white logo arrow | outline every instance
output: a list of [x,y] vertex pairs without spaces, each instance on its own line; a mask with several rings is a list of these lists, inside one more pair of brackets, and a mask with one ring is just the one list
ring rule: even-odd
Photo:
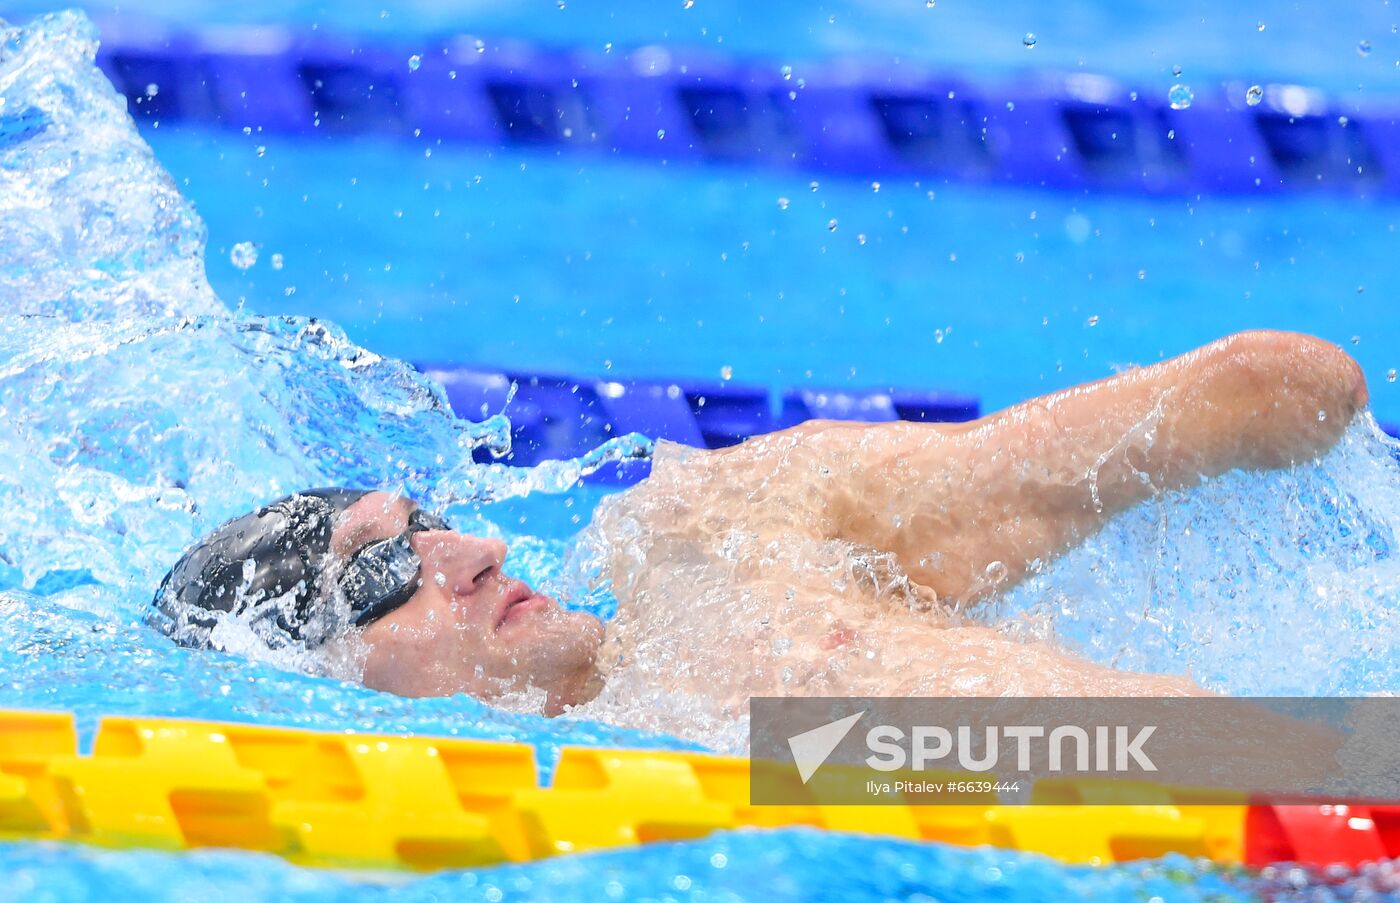
[[829,723],[789,738],[788,743],[804,786],[865,713],[864,710],[855,714]]

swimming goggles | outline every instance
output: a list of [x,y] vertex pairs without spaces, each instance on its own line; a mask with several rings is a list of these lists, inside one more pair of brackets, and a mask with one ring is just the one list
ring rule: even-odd
[[434,514],[415,509],[409,516],[407,528],[397,536],[373,542],[361,548],[352,555],[338,581],[338,587],[349,605],[351,613],[350,624],[364,626],[394,611],[409,601],[420,584],[421,559],[411,546],[411,538],[415,533],[452,529],[447,522]]

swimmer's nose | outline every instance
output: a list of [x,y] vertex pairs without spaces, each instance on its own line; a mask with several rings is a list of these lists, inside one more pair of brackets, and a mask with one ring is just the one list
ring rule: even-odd
[[507,546],[502,540],[467,535],[451,531],[426,531],[414,537],[415,547],[423,561],[424,569],[442,573],[451,586],[454,594],[466,595],[476,590],[482,582],[500,571],[507,553]]

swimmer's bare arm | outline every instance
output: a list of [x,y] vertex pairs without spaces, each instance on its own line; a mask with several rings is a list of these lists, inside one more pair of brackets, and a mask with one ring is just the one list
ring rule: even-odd
[[1036,559],[1049,560],[1097,530],[1115,514],[1160,491],[1184,487],[1235,468],[1276,468],[1311,459],[1331,447],[1367,397],[1364,379],[1356,363],[1334,345],[1298,334],[1260,331],[1239,334],[1171,360],[1027,402],[967,425],[810,423],[800,426],[803,442],[826,448],[855,466],[854,480],[833,498],[838,533],[854,542],[895,552],[912,578],[934,589],[945,600],[970,600],[1021,578]]

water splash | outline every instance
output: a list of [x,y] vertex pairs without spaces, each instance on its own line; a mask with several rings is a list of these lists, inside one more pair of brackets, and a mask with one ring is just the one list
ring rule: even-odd
[[71,12],[42,16],[23,29],[0,26],[0,178],[0,307],[11,313],[36,313],[67,319],[114,319],[147,314],[215,314],[223,311],[203,275],[204,226],[132,126],[124,100],[94,68],[97,34],[87,18]]
[[[576,721],[547,722],[464,699],[400,700],[297,672],[316,668],[291,654],[270,662],[179,649],[141,622],[156,584],[186,545],[224,520],[270,498],[314,484],[394,488],[500,536],[487,504],[561,493],[565,505],[579,497],[578,480],[610,461],[647,457],[651,447],[643,437],[621,436],[575,460],[553,462],[531,470],[473,463],[475,449],[509,450],[509,422],[500,414],[476,423],[453,416],[441,389],[410,367],[357,347],[334,325],[304,318],[233,315],[213,295],[203,277],[203,226],[137,134],[120,98],[92,64],[97,42],[90,22],[72,13],[42,17],[24,29],[5,29],[0,70],[0,290],[0,460],[0,706],[74,710],[88,730],[98,713],[142,713],[524,739],[538,743],[547,762],[560,741],[676,745],[678,741]],[[524,534],[520,544],[529,578],[548,585],[563,550],[558,537]]]

